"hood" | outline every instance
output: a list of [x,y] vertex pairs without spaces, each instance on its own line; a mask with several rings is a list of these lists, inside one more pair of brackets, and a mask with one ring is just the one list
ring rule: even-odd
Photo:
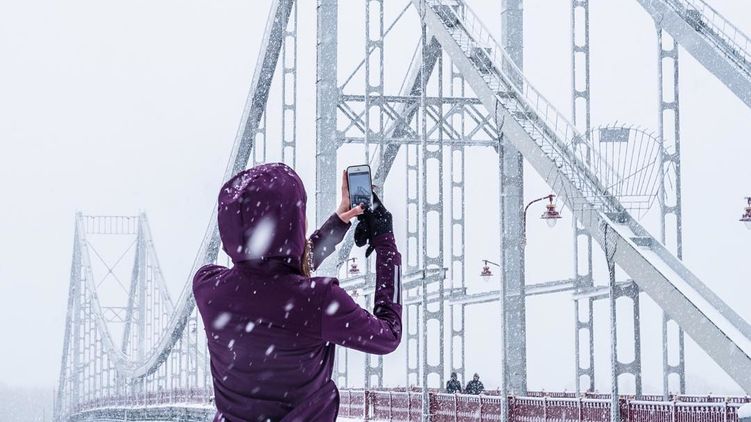
[[275,258],[285,259],[287,263],[299,268],[306,241],[305,232],[306,194],[302,181],[293,169],[282,163],[270,163],[257,166],[239,173],[225,183],[219,194],[218,203],[218,227],[224,250],[235,263],[250,260],[265,260]]

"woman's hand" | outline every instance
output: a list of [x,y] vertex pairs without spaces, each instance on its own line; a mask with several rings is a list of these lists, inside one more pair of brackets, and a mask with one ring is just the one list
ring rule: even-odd
[[345,169],[342,174],[341,195],[340,203],[336,211],[336,213],[344,223],[348,223],[353,218],[364,213],[364,206],[361,204],[353,208],[351,208],[347,178],[347,173]]
[[366,213],[357,226],[354,235],[355,245],[359,247],[369,244],[365,254],[366,258],[370,256],[374,249],[373,240],[383,234],[389,233],[393,233],[392,215],[381,202],[377,194],[373,192],[373,208]]

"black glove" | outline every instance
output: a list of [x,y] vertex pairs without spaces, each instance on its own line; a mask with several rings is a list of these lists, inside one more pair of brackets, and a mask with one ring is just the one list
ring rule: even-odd
[[387,210],[374,191],[373,198],[374,205],[372,209],[366,209],[364,213],[358,217],[359,221],[355,231],[354,237],[356,246],[361,247],[368,243],[370,243],[366,251],[366,257],[370,256],[374,249],[373,244],[373,239],[382,234],[393,232],[392,219],[391,213]]

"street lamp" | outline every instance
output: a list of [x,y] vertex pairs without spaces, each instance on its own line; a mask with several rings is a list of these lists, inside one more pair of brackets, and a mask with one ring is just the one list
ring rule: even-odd
[[537,199],[532,201],[527,204],[524,210],[523,223],[523,237],[522,242],[523,246],[526,246],[526,229],[527,211],[531,205],[537,202],[547,199],[550,201],[546,206],[546,211],[542,214],[540,218],[546,221],[547,225],[551,228],[555,226],[557,220],[561,218],[560,213],[556,209],[553,199],[556,195],[550,194]]
[[347,260],[352,262],[348,270],[348,275],[359,275],[360,271],[356,262],[358,258],[354,257]]
[[[553,199],[556,195],[550,194],[534,200],[528,203],[524,209],[523,222],[523,231],[522,246],[526,246],[526,228],[527,212],[530,206],[535,203],[546,199],[550,202],[546,205],[546,209],[539,218],[545,220],[547,225],[552,228],[556,225],[557,220],[561,218],[560,214],[556,209]],[[480,276],[487,280],[493,276],[490,266],[491,265],[502,268],[500,264],[487,260],[483,260],[484,264]],[[747,209],[750,225],[751,223],[751,199]]]
[[745,207],[745,211],[741,218],[738,220],[744,223],[747,229],[751,230],[751,197],[746,197],[747,202],[747,206]]
[[483,260],[484,264],[480,275],[482,277],[486,280],[490,279],[493,275],[492,271],[490,269],[489,265],[493,265],[499,268],[501,268],[500,264],[498,264],[488,260]]
[[[337,273],[341,266],[345,266],[345,278],[349,278],[350,275],[355,276],[360,274],[360,270],[356,262],[357,258],[353,257],[341,262],[337,265]],[[351,261],[350,267],[345,265]]]

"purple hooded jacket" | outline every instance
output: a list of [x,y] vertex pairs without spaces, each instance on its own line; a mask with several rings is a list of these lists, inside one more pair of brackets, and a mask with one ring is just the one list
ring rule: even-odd
[[[215,265],[205,265],[194,275],[193,290],[197,306],[204,323],[209,346],[217,412],[215,421],[241,422],[250,421],[334,421],[338,412],[339,399],[338,390],[331,379],[336,345],[376,354],[386,354],[396,349],[401,339],[400,257],[392,234],[383,234],[372,240],[377,254],[375,303],[373,315],[361,308],[338,284],[335,278],[303,276],[301,262],[306,242],[305,233],[306,194],[303,184],[295,172],[284,164],[265,164],[239,173],[223,186],[219,195],[218,214],[219,229],[224,249],[235,265],[231,268]],[[333,251],[350,226],[334,214],[310,237],[314,268]]]

